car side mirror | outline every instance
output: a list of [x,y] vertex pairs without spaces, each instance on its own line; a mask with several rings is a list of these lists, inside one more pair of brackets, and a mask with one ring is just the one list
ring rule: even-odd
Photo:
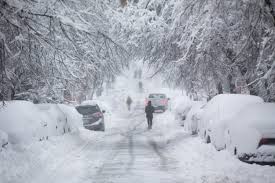
[[103,110],[102,109],[102,113],[105,113],[107,111]]

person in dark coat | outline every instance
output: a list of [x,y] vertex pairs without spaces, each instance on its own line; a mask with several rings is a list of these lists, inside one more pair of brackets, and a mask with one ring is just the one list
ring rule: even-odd
[[131,109],[131,105],[133,101],[132,100],[130,96],[128,96],[126,101],[128,108],[129,112]]
[[145,106],[145,111],[148,124],[148,129],[152,129],[152,122],[153,118],[154,108],[151,103],[151,101],[148,101],[148,103],[146,107]]

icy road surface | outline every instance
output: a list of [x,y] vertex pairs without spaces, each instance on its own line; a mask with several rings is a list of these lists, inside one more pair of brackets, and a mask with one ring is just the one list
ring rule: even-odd
[[[163,114],[155,114],[153,129],[149,131],[146,128],[147,126],[142,109],[136,109],[132,112],[125,112],[116,116],[112,116],[112,122],[108,125],[105,133],[99,132],[94,132],[82,129],[80,134],[72,134],[53,138],[48,141],[37,143],[23,149],[11,149],[1,155],[0,182],[5,183],[77,183],[190,183],[197,182],[206,183],[274,183],[275,177],[275,167],[245,164],[239,161],[225,151],[218,152],[210,145],[205,144],[197,137],[192,136],[188,134],[173,120],[173,116],[169,111]],[[13,154],[12,159],[9,154]]]

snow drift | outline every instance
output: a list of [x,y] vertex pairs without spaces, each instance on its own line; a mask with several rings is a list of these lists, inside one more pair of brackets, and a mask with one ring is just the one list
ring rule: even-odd
[[[61,135],[73,131],[78,131],[78,126],[74,121],[79,121],[78,118],[81,120],[73,107],[63,105],[51,104],[34,104],[30,102],[26,101],[12,101],[7,103],[4,107],[0,109],[0,129],[8,135],[9,142],[13,144],[30,143],[28,142],[47,139],[51,136]],[[61,111],[62,108],[65,112]]]

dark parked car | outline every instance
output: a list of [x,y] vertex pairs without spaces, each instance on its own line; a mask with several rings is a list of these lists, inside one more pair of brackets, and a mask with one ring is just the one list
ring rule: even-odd
[[86,102],[84,103],[83,103],[79,106],[76,107],[76,109],[79,113],[83,115],[82,120],[83,118],[83,125],[86,129],[98,131],[105,131],[104,116],[105,111],[103,109],[101,112],[100,106],[99,108],[98,104],[91,102]]

